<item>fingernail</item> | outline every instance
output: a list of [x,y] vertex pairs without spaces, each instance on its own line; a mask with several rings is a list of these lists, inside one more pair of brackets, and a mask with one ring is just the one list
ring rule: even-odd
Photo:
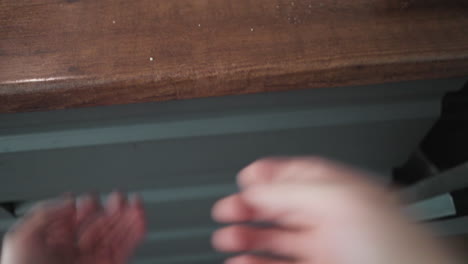
[[78,198],[77,201],[78,206],[82,206],[84,204],[88,203],[99,202],[99,199],[97,195],[93,193],[86,193]]

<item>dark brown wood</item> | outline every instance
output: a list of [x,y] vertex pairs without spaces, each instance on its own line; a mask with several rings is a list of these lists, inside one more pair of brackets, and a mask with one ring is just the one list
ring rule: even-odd
[[0,4],[0,112],[16,112],[168,100],[309,88],[364,84],[429,78],[468,76],[468,9],[466,1],[444,0],[435,1],[421,0],[408,1],[386,0],[179,0],[22,0],[2,0]]

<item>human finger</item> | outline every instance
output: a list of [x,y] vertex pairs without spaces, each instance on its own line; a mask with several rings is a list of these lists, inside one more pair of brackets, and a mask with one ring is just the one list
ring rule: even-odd
[[259,160],[251,164],[239,172],[237,179],[239,185],[244,188],[258,184],[267,184],[275,182],[305,182],[316,179],[345,178],[353,172],[353,170],[337,163],[329,161],[325,159],[317,157],[308,157],[286,158],[267,158]]
[[359,186],[344,185],[332,182],[322,182],[315,184],[277,184],[257,185],[249,188],[241,193],[242,199],[249,207],[253,208],[253,215],[252,220],[273,222],[286,227],[296,228],[301,227],[312,226],[326,218],[331,219],[344,216],[358,214],[360,209],[366,209],[369,204],[375,204],[378,198],[378,192],[373,192]]
[[294,263],[299,264],[299,262],[293,262],[285,260],[281,260],[275,259],[256,256],[250,255],[239,255],[241,256],[232,257],[225,261],[225,264],[289,264]]
[[122,210],[127,206],[127,198],[125,194],[119,191],[113,191],[109,196],[106,203],[106,208],[107,212],[111,214],[118,213]]
[[234,225],[219,230],[214,233],[212,240],[213,245],[217,250],[225,252],[241,252],[250,251],[271,253],[275,255],[298,259],[303,257],[311,250],[304,250],[304,245],[307,244],[308,249],[312,248],[311,247],[310,243],[306,243],[305,235],[307,232],[288,230],[280,228],[261,228],[242,225]]
[[241,194],[236,194],[229,196],[220,200],[216,202],[212,209],[212,218],[216,221],[225,223],[234,222],[240,222],[249,221],[253,219],[254,214],[253,210],[242,198]]
[[86,194],[78,200],[77,205],[77,224],[80,225],[87,221],[91,218],[96,216],[96,214],[100,213],[102,210],[102,206],[99,200],[99,197],[95,194]]

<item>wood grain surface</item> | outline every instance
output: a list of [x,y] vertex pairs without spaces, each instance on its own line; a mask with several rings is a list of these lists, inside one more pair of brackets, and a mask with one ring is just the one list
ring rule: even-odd
[[99,0],[2,0],[0,4],[0,112],[16,112],[181,99],[310,88],[377,83],[419,79],[464,76],[468,75],[468,6],[466,1],[450,0],[287,0]]

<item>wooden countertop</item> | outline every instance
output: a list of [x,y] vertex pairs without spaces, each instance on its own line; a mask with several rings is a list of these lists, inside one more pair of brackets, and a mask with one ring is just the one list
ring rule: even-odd
[[287,0],[132,0],[40,0],[5,0],[0,2],[0,112],[17,112],[180,99],[309,88],[378,83],[429,78],[442,78],[468,75],[468,5],[466,1],[450,0]]

